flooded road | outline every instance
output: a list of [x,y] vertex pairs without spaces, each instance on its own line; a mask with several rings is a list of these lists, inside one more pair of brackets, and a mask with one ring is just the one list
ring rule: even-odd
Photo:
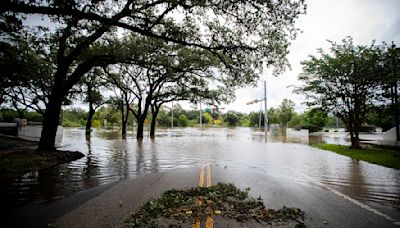
[[249,128],[228,129],[224,128],[197,129],[193,128],[158,130],[155,140],[146,138],[142,141],[137,141],[132,135],[128,135],[127,139],[121,139],[118,132],[100,131],[93,132],[90,141],[85,140],[84,130],[78,129],[65,129],[62,149],[79,151],[85,154],[85,158],[66,164],[57,166],[36,172],[26,174],[10,183],[2,184],[1,188],[2,202],[2,210],[18,207],[29,204],[49,201],[67,197],[77,192],[131,177],[173,169],[200,166],[203,161],[211,161],[211,165],[227,168],[240,168],[255,172],[264,173],[292,181],[308,184],[313,184],[317,183],[316,187],[325,187],[341,193],[359,201],[375,207],[382,207],[392,211],[400,212],[400,170],[391,169],[361,161],[353,160],[347,157],[326,151],[319,150],[306,145],[310,142],[322,140],[318,139],[286,138],[283,141],[281,137],[265,139],[263,133]]

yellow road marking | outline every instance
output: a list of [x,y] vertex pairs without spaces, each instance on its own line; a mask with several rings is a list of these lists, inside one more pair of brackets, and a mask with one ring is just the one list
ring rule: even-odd
[[[211,208],[209,206],[207,209],[208,211],[206,221],[206,228],[213,228],[213,222],[212,213],[213,213]],[[211,168],[209,163],[208,162],[207,172],[206,187],[211,187]]]
[[207,172],[208,170],[207,174],[206,187],[211,187],[211,168],[209,163],[208,166],[208,168]]
[[209,216],[208,214],[206,221],[206,228],[213,228],[213,219],[210,214]]
[[[213,220],[212,215],[213,211],[209,206],[207,209],[206,226],[204,227],[209,228],[213,228]],[[209,162],[207,165],[206,185],[206,187],[211,187],[211,168]],[[203,163],[200,170],[199,183],[199,187],[204,187],[204,178],[205,166]],[[200,228],[201,226],[201,222],[199,218],[200,217],[197,217],[191,227],[194,228]],[[201,207],[203,200],[201,196],[197,196],[199,197],[196,197],[196,206]]]
[[202,164],[200,173],[199,186],[199,187],[203,187],[204,183],[204,164]]
[[[200,170],[199,183],[199,187],[203,187],[204,185],[204,164],[202,164]],[[191,227],[194,228],[199,228],[201,227],[201,223],[199,217],[197,217]],[[196,199],[196,206],[200,207],[202,204],[202,200],[201,196],[197,196]]]
[[196,218],[195,222],[193,223],[191,227],[194,228],[200,228],[200,222],[199,218]]

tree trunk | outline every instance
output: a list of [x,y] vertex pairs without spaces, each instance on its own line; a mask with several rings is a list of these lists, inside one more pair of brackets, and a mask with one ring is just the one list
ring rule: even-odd
[[122,120],[122,137],[125,138],[126,138],[127,132],[127,118],[124,113]]
[[122,109],[123,114],[122,115],[122,137],[125,138],[126,138],[127,132],[127,126],[129,114],[129,105],[126,100],[126,107]]
[[400,141],[400,114],[398,100],[398,96],[397,92],[398,88],[397,85],[397,81],[394,86],[394,107],[395,121],[396,133],[396,137],[397,141]]
[[143,139],[144,123],[144,119],[140,118],[138,118],[137,125],[137,131],[136,138],[139,139]]
[[92,92],[92,88],[89,82],[86,83],[87,89],[87,93],[89,105],[89,111],[86,124],[86,136],[90,136],[92,123],[92,119],[95,111],[94,110],[93,105]]
[[152,118],[150,132],[150,138],[155,138],[155,134],[156,120],[159,110],[159,109],[156,108],[152,114]]
[[95,111],[92,104],[89,104],[89,111],[86,124],[86,135],[90,135],[91,131],[92,123],[92,121]]
[[351,147],[349,148],[354,149],[361,149],[361,147],[359,143],[359,141],[358,132],[350,132],[351,140]]
[[18,117],[21,119],[23,119],[24,115],[24,110],[22,109],[17,109],[19,108],[16,109],[18,113]]
[[40,139],[38,150],[43,151],[51,151],[55,149],[55,141],[57,130],[57,128],[59,124],[59,117],[60,115],[62,102],[64,97],[61,93],[53,93],[50,97],[49,102],[46,108],[45,114],[44,115],[43,126]]
[[127,133],[127,121],[124,120],[122,123],[122,138],[124,138],[125,140]]

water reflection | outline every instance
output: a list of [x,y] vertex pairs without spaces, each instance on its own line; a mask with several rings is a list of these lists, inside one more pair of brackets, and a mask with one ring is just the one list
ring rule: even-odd
[[86,188],[90,187],[92,183],[92,185],[98,185],[98,179],[95,177],[98,177],[100,172],[100,168],[96,161],[96,157],[94,156],[93,155],[90,136],[87,136],[86,139],[87,153],[85,157],[82,159],[86,159],[85,164],[83,168],[82,174],[84,183]]
[[[362,172],[361,169],[360,161],[356,160],[351,160],[349,171],[348,190],[347,189],[343,189],[343,191],[350,191],[351,195],[358,196],[361,200],[362,196],[363,196],[368,194],[368,190],[365,186],[364,177]],[[352,183],[357,183],[353,185]]]
[[137,143],[136,152],[136,173],[140,174],[143,169],[144,158],[143,153],[144,155],[143,148],[143,140],[139,140]]
[[68,196],[76,192],[118,180],[136,176],[140,174],[160,172],[170,169],[198,166],[205,161],[210,161],[214,165],[243,168],[286,178],[290,181],[309,182],[309,177],[364,202],[378,202],[387,206],[400,209],[400,171],[354,160],[334,153],[321,151],[303,144],[327,140],[344,140],[319,137],[290,137],[283,134],[271,134],[266,138],[264,132],[256,129],[243,128],[229,129],[199,129],[189,128],[183,129],[175,128],[173,129],[162,129],[158,131],[155,139],[144,139],[140,141],[135,140],[133,135],[129,134],[126,139],[122,139],[117,132],[106,131],[102,130],[93,132],[91,137],[86,140],[84,130],[76,129],[65,129],[63,143],[63,149],[80,151],[86,155],[84,158],[70,163],[27,174],[8,183],[4,183],[0,186],[2,206],[2,210],[35,202],[39,202]]
[[159,164],[157,156],[157,153],[154,139],[149,139],[151,140],[150,143],[151,162],[150,164],[151,166],[151,172],[154,173],[158,172],[159,170]]

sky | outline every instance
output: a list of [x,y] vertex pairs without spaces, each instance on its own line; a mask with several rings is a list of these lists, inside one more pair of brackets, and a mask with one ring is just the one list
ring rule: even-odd
[[263,79],[267,82],[267,107],[278,107],[284,98],[290,99],[296,103],[295,110],[302,113],[307,107],[302,102],[306,101],[304,96],[292,93],[293,85],[297,86],[302,84],[297,79],[298,75],[302,72],[300,62],[307,59],[309,55],[316,55],[318,47],[328,51],[330,46],[327,40],[339,42],[344,38],[348,36],[353,37],[354,44],[369,45],[374,39],[378,43],[385,41],[390,44],[393,40],[398,46],[400,43],[400,0],[306,0],[307,6],[307,13],[299,18],[295,25],[303,31],[292,43],[289,48],[290,54],[287,56],[292,70],[288,70],[278,77],[272,76],[268,69],[264,71],[256,88],[252,87],[236,91],[236,101],[228,105],[222,105],[224,111],[231,110],[243,112],[258,111],[260,108],[260,103],[249,105],[245,105],[249,101],[263,98]]

